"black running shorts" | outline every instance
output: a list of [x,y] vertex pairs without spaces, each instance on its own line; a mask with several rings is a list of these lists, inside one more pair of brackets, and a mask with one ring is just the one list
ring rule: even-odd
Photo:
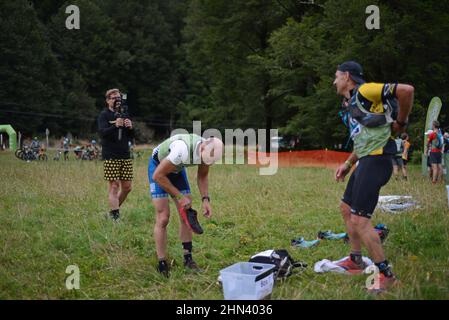
[[392,155],[377,155],[375,156],[367,156],[360,159],[357,167],[351,176],[346,187],[342,201],[350,206],[352,214],[369,218],[371,218],[378,201],[380,189],[388,182],[392,174]]
[[392,159],[393,166],[397,166],[400,167],[404,166],[404,159],[403,161],[402,156],[394,156]]
[[429,160],[430,164],[442,164],[442,153],[440,152],[430,152],[430,155]]

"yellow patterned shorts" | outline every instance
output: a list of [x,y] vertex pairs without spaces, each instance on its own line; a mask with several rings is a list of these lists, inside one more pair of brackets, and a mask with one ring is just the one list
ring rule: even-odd
[[133,179],[133,172],[132,159],[115,159],[111,160],[104,160],[104,179],[109,181],[120,180],[129,181]]

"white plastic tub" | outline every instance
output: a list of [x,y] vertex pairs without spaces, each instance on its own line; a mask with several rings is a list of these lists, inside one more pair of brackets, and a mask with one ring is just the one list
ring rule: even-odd
[[267,264],[247,262],[240,262],[219,271],[221,277],[225,300],[261,300],[269,296],[272,292],[274,281],[273,270],[275,266],[271,264]]

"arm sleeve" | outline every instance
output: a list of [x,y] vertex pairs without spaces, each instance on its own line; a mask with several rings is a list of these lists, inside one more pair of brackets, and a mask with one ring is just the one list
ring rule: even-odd
[[116,127],[115,126],[110,124],[107,119],[104,113],[101,113],[99,117],[98,118],[98,130],[100,137],[102,137],[103,138],[112,134],[115,133],[116,129]]
[[188,162],[189,158],[188,149],[186,143],[180,140],[179,140],[172,142],[169,147],[170,148],[170,152],[166,159],[168,159],[172,164],[176,165],[185,164]]

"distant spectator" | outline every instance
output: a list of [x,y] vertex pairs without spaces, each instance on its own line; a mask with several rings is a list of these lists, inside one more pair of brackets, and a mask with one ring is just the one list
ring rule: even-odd
[[403,164],[404,162],[403,169],[402,167],[404,179],[408,180],[407,179],[407,164],[410,160],[411,154],[411,145],[409,141],[409,136],[407,133],[403,133],[401,136],[401,138],[404,142],[404,150],[402,154]]
[[41,143],[37,137],[33,137],[35,138],[31,141],[31,143],[30,147],[33,152],[37,154],[38,154],[41,146]]
[[442,156],[444,141],[443,136],[440,129],[440,125],[438,121],[434,121],[432,125],[432,132],[428,136],[428,150],[430,150],[429,157],[430,162],[432,169],[432,183],[435,184],[442,179],[443,170],[442,165]]
[[449,162],[449,133],[446,129],[446,131],[443,136],[444,145],[443,146],[443,157],[442,161],[443,167],[443,175],[447,176],[446,177],[445,179],[447,183],[448,181],[449,183],[449,174],[447,168],[448,170]]
[[404,147],[404,141],[402,138],[398,137],[395,140],[397,152],[396,153],[393,157],[392,159],[393,165],[393,173],[395,178],[398,179],[399,174],[399,170],[403,171],[402,172],[403,177],[406,181],[407,177],[407,173],[406,173],[403,159]]
[[69,151],[70,139],[69,141],[68,137],[64,137],[62,143],[62,147],[64,151],[64,159],[66,162],[69,158]]
[[443,136],[444,141],[443,152],[443,153],[448,154],[449,154],[449,132],[445,132]]

